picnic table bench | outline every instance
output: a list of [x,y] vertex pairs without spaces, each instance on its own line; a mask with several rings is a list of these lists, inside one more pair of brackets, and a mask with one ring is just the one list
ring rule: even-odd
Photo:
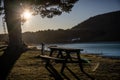
[[[45,63],[45,68],[54,76],[55,80],[63,80],[62,76],[59,74],[61,74],[68,80],[70,80],[69,77],[66,76],[64,72],[65,67],[77,80],[79,80],[81,79],[77,76],[76,76],[74,72],[70,69],[69,68],[67,65],[67,63],[77,63],[79,66],[81,71],[92,80],[94,80],[94,78],[89,75],[89,74],[84,71],[82,63],[89,63],[89,60],[87,60],[83,58],[81,58],[80,54],[83,49],[74,49],[70,48],[56,47],[49,47],[50,51],[50,54],[48,55],[40,55],[40,58],[44,60],[46,64]],[[55,69],[51,63],[51,61],[54,61],[56,63],[61,63],[62,64],[61,68],[60,73]],[[76,57],[74,57],[70,54],[76,54]],[[57,54],[56,56],[52,55],[54,54],[52,53]]]

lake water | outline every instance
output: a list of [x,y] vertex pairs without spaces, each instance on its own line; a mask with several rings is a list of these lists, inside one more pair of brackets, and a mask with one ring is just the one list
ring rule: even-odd
[[[81,52],[83,53],[92,54],[90,53],[95,54],[102,54],[104,56],[120,56],[120,42],[115,42],[113,43],[81,43],[67,44],[47,44],[45,48],[46,50],[50,50],[46,47],[50,46],[54,46],[55,45],[59,47],[76,48],[79,49],[83,49],[85,50]],[[38,45],[37,48],[40,48],[42,46]]]

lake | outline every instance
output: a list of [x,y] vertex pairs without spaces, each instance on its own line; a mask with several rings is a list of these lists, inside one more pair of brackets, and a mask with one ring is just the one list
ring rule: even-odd
[[[59,47],[76,48],[79,49],[83,49],[85,50],[81,52],[83,53],[92,54],[90,53],[95,54],[102,54],[104,56],[120,56],[120,42],[105,42],[103,43],[79,43],[65,44],[46,44],[45,47],[46,50],[50,50],[46,47],[50,46],[54,46],[55,45]],[[39,50],[41,46],[39,45],[37,47]]]

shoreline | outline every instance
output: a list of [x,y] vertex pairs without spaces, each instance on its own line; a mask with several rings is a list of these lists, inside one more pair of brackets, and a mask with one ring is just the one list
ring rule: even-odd
[[120,56],[108,55],[104,55],[100,53],[80,53],[84,55],[84,54],[87,55],[92,55],[99,56],[103,58],[107,58],[116,59],[120,59]]
[[[82,53],[80,54],[87,55],[92,55],[99,56],[103,58],[118,59],[120,59],[120,56],[115,55],[117,56],[111,55],[104,55],[101,53]],[[40,50],[41,51],[40,47],[38,50],[37,46],[31,46],[29,47],[32,51],[34,49],[38,51]],[[49,50],[45,50],[45,52],[49,52]]]

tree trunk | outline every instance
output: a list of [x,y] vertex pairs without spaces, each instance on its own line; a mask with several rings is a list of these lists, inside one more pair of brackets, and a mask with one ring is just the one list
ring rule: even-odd
[[22,34],[21,27],[21,18],[20,14],[21,16],[20,9],[20,3],[18,1],[20,0],[5,0],[4,7],[5,5],[5,14],[7,26],[8,34],[9,38],[9,42],[8,46],[11,48],[16,48],[14,49],[19,48],[23,48]]

